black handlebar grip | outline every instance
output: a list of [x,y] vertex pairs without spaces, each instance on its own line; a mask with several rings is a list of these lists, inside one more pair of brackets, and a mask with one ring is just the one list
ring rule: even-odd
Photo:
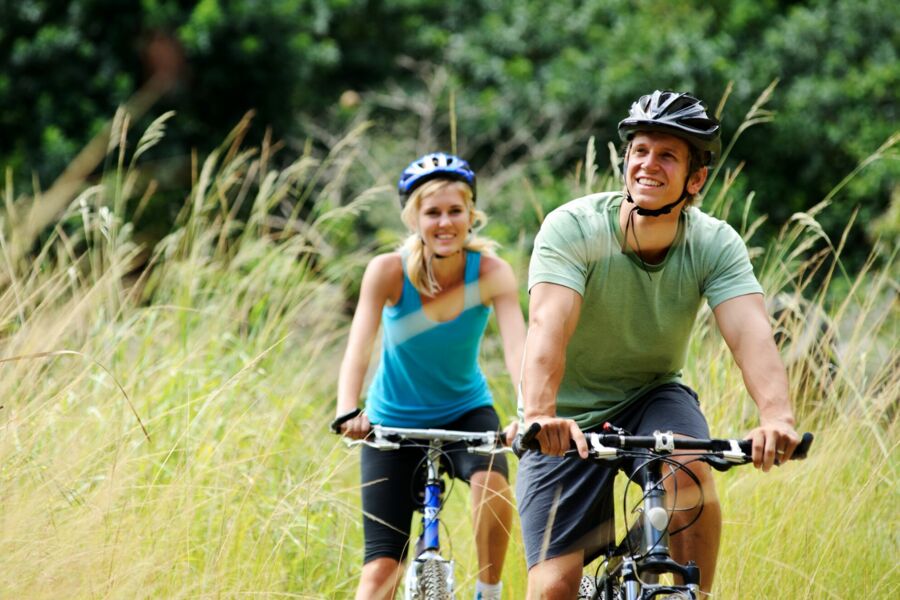
[[814,439],[814,435],[810,432],[805,432],[802,437],[800,442],[796,448],[795,448],[791,458],[793,460],[801,460],[806,458],[811,445]]
[[341,425],[357,416],[362,412],[360,408],[356,408],[335,418],[330,424],[330,431],[336,434],[341,434]]
[[535,450],[540,451],[540,444],[536,437],[541,429],[541,425],[535,421],[524,434],[517,435],[513,441],[512,446],[512,450],[517,457],[521,457],[526,450]]

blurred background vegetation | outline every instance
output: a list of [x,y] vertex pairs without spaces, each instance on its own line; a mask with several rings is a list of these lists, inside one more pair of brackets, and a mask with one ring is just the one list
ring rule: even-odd
[[[65,169],[88,139],[100,133],[118,106],[155,85],[155,101],[137,127],[172,109],[177,113],[164,139],[142,162],[142,176],[156,187],[135,223],[137,240],[156,241],[169,231],[191,184],[192,150],[205,156],[248,111],[256,111],[247,139],[257,144],[268,132],[277,143],[273,162],[287,165],[302,153],[323,153],[337,141],[336,133],[363,122],[372,122],[370,152],[360,157],[359,190],[375,179],[388,185],[414,154],[454,146],[490,184],[491,212],[508,226],[491,232],[507,242],[536,228],[536,220],[503,214],[510,202],[508,180],[524,176],[535,182],[537,202],[549,209],[568,199],[554,180],[577,169],[589,137],[596,136],[600,169],[608,168],[606,143],[615,139],[615,125],[636,97],[658,87],[692,91],[714,107],[727,96],[723,119],[726,140],[733,137],[761,91],[774,81],[780,82],[758,121],[775,121],[749,129],[724,164],[733,170],[742,164],[751,177],[734,183],[743,196],[754,194],[749,216],[767,215],[763,230],[772,233],[794,213],[813,206],[898,129],[900,4],[891,0],[688,0],[676,3],[662,0],[477,0],[455,3],[432,0],[200,0],[24,0],[0,2],[0,162],[20,193],[38,193]],[[868,166],[851,181],[819,221],[829,236],[837,237],[857,209],[860,226],[851,231],[844,257],[858,267],[879,236],[891,243],[897,240],[898,162],[888,159]],[[380,224],[357,223],[364,241]]]
[[[334,412],[335,381],[361,271],[374,252],[394,246],[402,236],[394,188],[398,173],[414,156],[440,147],[470,158],[479,174],[479,202],[491,216],[488,231],[523,280],[534,234],[544,214],[576,195],[619,188],[614,127],[635,97],[656,87],[691,90],[722,111],[728,151],[702,208],[733,223],[749,244],[754,266],[769,297],[775,336],[786,361],[799,425],[818,437],[809,459],[765,475],[748,468],[720,475],[719,495],[726,517],[716,598],[812,598],[900,598],[896,561],[900,392],[900,199],[897,156],[898,6],[886,0],[733,1],[582,0],[447,3],[428,0],[0,1],[0,507],[0,598],[350,597],[357,581],[362,547],[356,454],[324,431]],[[707,309],[697,321],[684,378],[698,389],[714,433],[739,436],[756,424],[756,411]],[[477,573],[464,494],[459,487],[446,508],[462,597],[470,594]],[[493,323],[482,347],[481,361],[504,422],[515,414],[515,398]],[[523,598],[526,573],[516,526],[504,577],[507,600]]]

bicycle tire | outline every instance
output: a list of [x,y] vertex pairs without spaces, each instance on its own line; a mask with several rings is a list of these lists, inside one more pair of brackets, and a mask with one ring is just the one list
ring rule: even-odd
[[596,580],[592,575],[583,575],[578,590],[577,600],[596,600],[598,597],[598,590]]
[[577,600],[623,600],[622,592],[615,580],[611,581],[611,595],[607,595],[606,590],[608,583],[607,576],[596,577],[585,574],[582,578],[579,588]]
[[452,600],[452,591],[449,587],[448,578],[448,566],[446,562],[441,560],[432,558],[425,561],[421,568],[418,580],[419,596],[423,600]]

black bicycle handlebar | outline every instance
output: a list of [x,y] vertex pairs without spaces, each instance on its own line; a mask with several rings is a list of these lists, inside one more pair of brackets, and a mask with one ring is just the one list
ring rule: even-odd
[[[614,433],[586,433],[590,449],[596,450],[598,446],[614,451],[607,458],[614,458],[619,456],[621,452],[640,449],[656,450],[661,453],[670,452],[674,450],[701,450],[709,452],[714,456],[722,456],[742,462],[749,462],[752,458],[752,440],[676,438],[670,434],[662,434],[658,436],[633,436]],[[540,445],[536,437],[541,429],[541,424],[534,422],[525,433],[517,436],[512,445],[513,452],[520,457],[527,450],[540,451]],[[805,432],[792,455],[791,460],[804,460],[815,437],[811,432]],[[712,465],[718,468],[722,465]]]
[[531,424],[528,430],[515,436],[511,446],[514,454],[520,458],[526,450],[534,450],[540,452],[540,444],[536,438],[541,429],[541,425],[536,422]]

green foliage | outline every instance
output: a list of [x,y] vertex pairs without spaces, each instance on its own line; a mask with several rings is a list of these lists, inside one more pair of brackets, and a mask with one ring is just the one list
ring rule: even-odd
[[[138,37],[137,14],[134,10],[116,10],[116,2],[99,0],[76,2],[26,0],[21,2],[3,2],[0,6],[0,104],[0,130],[4,131],[0,145],[0,161],[16,169],[37,168],[42,176],[59,173],[92,134],[97,132],[109,114],[134,91],[136,75],[141,71],[138,56],[133,50],[134,40]],[[108,14],[118,15],[114,26],[105,26]]]
[[[0,4],[0,161],[27,183],[32,168],[46,186],[114,111],[166,65],[157,42],[168,42],[172,70],[184,59],[178,82],[153,110],[158,114],[174,109],[180,124],[152,153],[145,168],[161,185],[151,204],[165,213],[165,204],[178,203],[188,185],[190,148],[206,154],[249,109],[257,112],[247,138],[258,143],[268,126],[289,148],[276,159],[288,164],[310,136],[321,142],[322,132],[344,127],[360,116],[373,118],[379,133],[370,159],[392,174],[414,153],[455,145],[484,174],[496,173],[527,157],[527,175],[541,176],[546,168],[555,176],[571,172],[592,134],[600,148],[617,139],[615,127],[633,99],[657,87],[691,90],[715,108],[731,81],[734,85],[723,114],[726,138],[734,134],[746,110],[772,79],[781,79],[771,105],[776,121],[750,131],[729,160],[729,168],[745,160],[753,185],[742,182],[744,194],[756,191],[755,211],[770,216],[774,226],[822,199],[844,176],[895,132],[898,115],[900,5],[890,0],[692,0],[676,3],[666,0],[477,0],[460,4],[427,0],[270,0],[150,0],[119,2],[108,0],[26,0]],[[898,176],[897,161],[887,159],[869,167],[844,189],[822,224],[836,238],[856,205],[865,224],[885,210]],[[862,228],[850,242],[858,261],[866,254]],[[456,119],[452,129],[448,108],[452,101]]]
[[[757,51],[736,58],[739,70],[737,102],[746,102],[755,92],[745,86],[761,86],[775,77],[782,80],[771,104],[777,115],[774,125],[750,132],[747,141],[738,147],[734,158],[746,160],[753,171],[767,174],[754,179],[761,209],[779,223],[825,196],[842,178],[896,132],[900,111],[896,91],[900,86],[899,56],[900,34],[893,24],[900,20],[900,6],[890,1],[842,2],[832,0],[820,0],[792,8],[787,14],[777,17],[761,38]],[[860,174],[840,196],[838,208],[823,217],[823,227],[834,235],[846,224],[854,206],[860,206],[860,220],[868,225],[886,208],[893,188],[897,186],[900,167],[896,159],[884,161]]]

